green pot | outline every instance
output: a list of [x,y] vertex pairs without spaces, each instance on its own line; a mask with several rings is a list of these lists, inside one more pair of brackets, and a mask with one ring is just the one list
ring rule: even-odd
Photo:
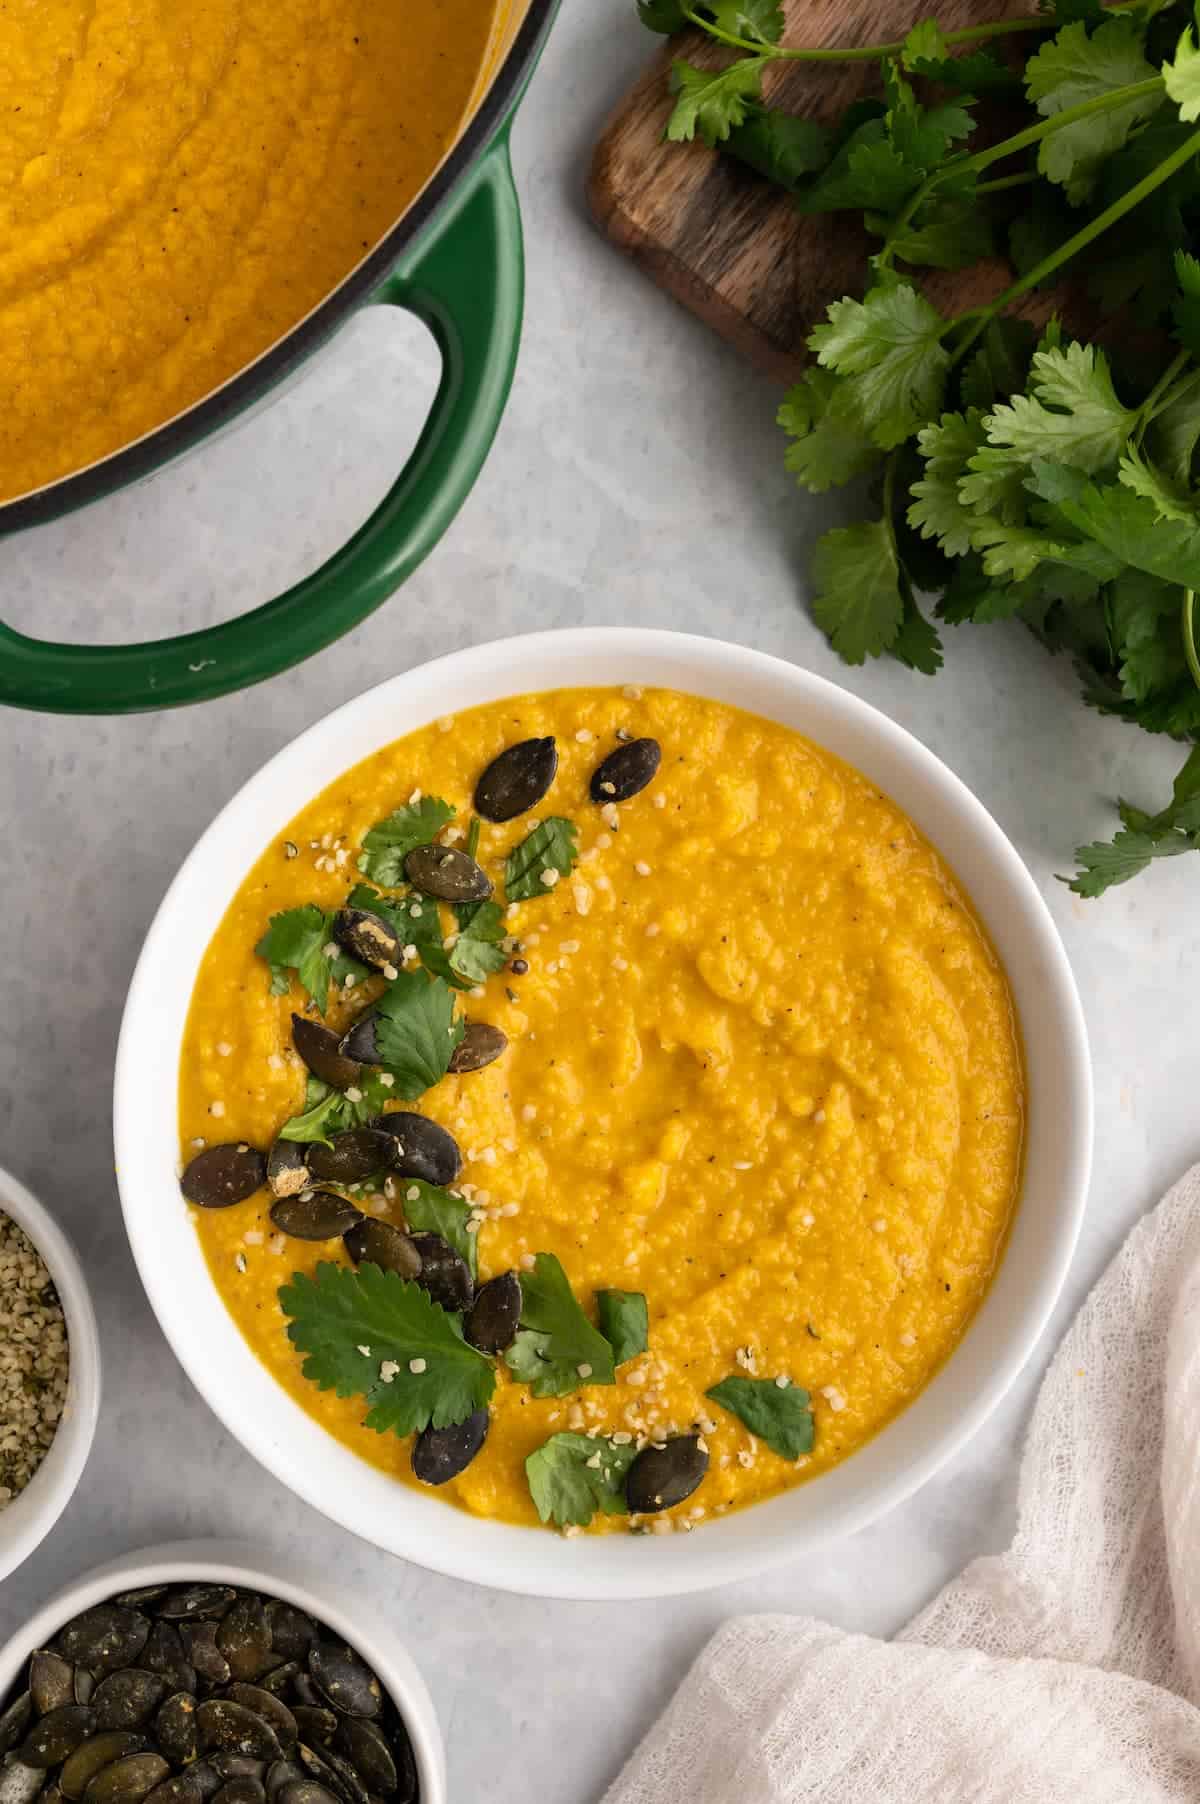
[[509,160],[508,130],[557,8],[557,0],[529,0],[525,17],[480,106],[433,180],[367,260],[280,343],[230,383],[156,431],[90,468],[0,507],[0,536],[49,520],[128,485],[179,457],[263,398],[364,304],[387,304],[412,312],[432,331],[443,361],[438,391],[418,444],[390,492],[372,516],[327,563],[281,596],[232,621],[178,637],[133,645],[92,647],[35,640],[0,623],[0,703],[64,713],[118,713],[154,710],[210,699],[266,679],[306,659],[351,629],[392,594],[431,550],[463,503],[491,447],[511,385],[522,326],[524,267],[521,218]]

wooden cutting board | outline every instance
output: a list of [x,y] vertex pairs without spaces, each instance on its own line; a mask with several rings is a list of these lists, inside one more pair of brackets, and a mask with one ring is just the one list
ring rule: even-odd
[[[868,237],[852,215],[800,215],[786,194],[741,165],[699,143],[679,145],[662,141],[672,102],[666,86],[670,62],[677,56],[701,66],[722,67],[731,54],[695,31],[668,42],[613,113],[596,148],[589,176],[589,201],[600,227],[660,285],[756,362],[787,381],[805,361],[805,336],[831,300],[863,289]],[[850,0],[783,0],[787,43],[820,47],[900,40],[924,12],[919,0],[877,0],[869,7]],[[768,73],[766,97],[792,111],[831,123],[855,97],[880,93],[879,65],[778,65]],[[923,272],[920,283],[937,305],[962,310],[999,293],[1013,278],[1000,261],[963,272]],[[967,25],[979,17],[978,0],[942,0],[937,15],[947,31]],[[1012,0],[988,10],[988,18],[1032,13],[1034,0]],[[1046,317],[1051,305],[1040,296],[1026,309],[1031,317]]]

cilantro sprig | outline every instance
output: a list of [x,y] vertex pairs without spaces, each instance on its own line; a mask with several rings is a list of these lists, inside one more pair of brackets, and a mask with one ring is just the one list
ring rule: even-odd
[[[1099,0],[1044,0],[1037,14],[948,32],[928,17],[894,43],[816,47],[784,44],[782,11],[768,0],[640,0],[642,22],[656,32],[701,31],[715,54],[674,63],[668,139],[703,139],[785,189],[802,211],[857,213],[872,239],[860,292],[834,301],[808,337],[814,361],[783,401],[778,421],[790,439],[785,460],[802,486],[818,494],[865,476],[875,479],[873,511],[832,527],[815,545],[811,599],[816,620],[849,663],[887,654],[928,675],[942,666],[942,627],[1014,619],[1075,661],[1089,705],[1193,745],[1200,740],[1200,470],[1200,259],[1200,15],[1182,0],[1106,6]],[[1200,848],[1189,793],[1154,815],[1122,806],[1122,832],[1082,851],[1076,891],[1093,897],[1162,858]],[[764,99],[763,75],[776,64],[876,62],[879,86],[830,124],[794,118]],[[1116,325],[1103,346],[1067,335],[1053,320],[1041,338],[1009,309],[1065,277]],[[1007,255],[1013,276],[997,295],[990,273],[966,312],[944,313],[920,286],[925,270],[966,267]],[[1002,94],[1006,137],[982,116],[979,98]]]
[[364,1423],[374,1430],[406,1435],[430,1426],[438,1428],[460,1423],[489,1402],[496,1383],[491,1361],[464,1340],[460,1318],[442,1308],[418,1285],[368,1263],[357,1268],[321,1262],[312,1278],[298,1273],[278,1291],[280,1305],[289,1321],[288,1337],[303,1357],[303,1375],[323,1390],[334,1390],[339,1397],[362,1395],[370,1405]]
[[331,983],[341,990],[351,976],[357,985],[369,975],[366,967],[342,951],[332,940],[333,913],[311,903],[271,916],[266,932],[257,944],[254,951],[271,966],[271,989],[273,994],[286,994],[290,988],[289,972],[294,971],[299,982],[322,1015],[326,1013]]
[[623,1484],[638,1449],[631,1443],[619,1445],[607,1438],[560,1431],[526,1458],[526,1473],[530,1491],[541,1521],[563,1526],[588,1527],[597,1511],[613,1516],[628,1511]]
[[538,1252],[533,1271],[521,1273],[522,1307],[519,1332],[506,1355],[506,1362],[517,1381],[528,1383],[535,1397],[562,1396],[589,1384],[611,1384],[615,1382],[614,1347],[590,1321],[575,1296],[560,1262],[552,1253]]
[[404,1100],[416,1101],[446,1074],[453,1052],[463,1037],[466,1023],[455,1012],[454,992],[439,978],[415,971],[400,971],[375,1004],[375,1033],[379,1065],[394,1077],[393,1095]]

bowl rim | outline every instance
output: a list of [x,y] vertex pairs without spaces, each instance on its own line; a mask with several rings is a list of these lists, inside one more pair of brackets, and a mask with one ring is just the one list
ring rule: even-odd
[[0,1707],[28,1654],[47,1644],[66,1621],[119,1592],[157,1583],[223,1583],[261,1592],[294,1604],[337,1633],[374,1669],[405,1721],[418,1767],[420,1804],[446,1804],[445,1754],[435,1709],[424,1679],[406,1646],[378,1616],[326,1589],[323,1579],[312,1576],[299,1562],[240,1541],[202,1540],[167,1543],[134,1550],[87,1571],[60,1588],[0,1649]]
[[[849,691],[780,658],[726,642],[654,628],[562,628],[463,649],[386,679],[308,728],[258,770],[216,816],[178,872],[154,918],[130,985],[115,1064],[114,1119],[119,1187],[134,1260],[160,1324],[189,1376],[226,1427],[282,1482],[317,1509],[372,1543],[447,1575],[529,1595],[596,1600],[682,1594],[757,1574],[864,1527],[908,1496],[956,1454],[1001,1400],[1038,1342],[1062,1287],[1081,1224],[1090,1173],[1093,1107],[1091,1069],[1082,1007],[1058,932],[1033,878],[994,819],[954,773],[906,729]],[[1005,965],[1021,1016],[1037,1015],[1040,1032],[1025,1037],[1028,1094],[1040,1102],[1030,1114],[1022,1197],[999,1271],[954,1354],[903,1412],[852,1457],[811,1483],[707,1525],[702,1535],[565,1537],[466,1515],[395,1481],[349,1452],[270,1380],[209,1286],[227,1329],[211,1317],[204,1361],[195,1343],[202,1299],[178,1312],[178,1269],[165,1249],[160,1187],[147,1171],[145,1072],[170,1059],[174,1086],[181,1030],[165,1039],[163,996],[196,885],[211,895],[202,950],[254,858],[310,798],[362,758],[434,719],[510,694],[631,682],[715,697],[788,724],[861,769],[914,818],[962,879]],[[214,1331],[237,1370],[237,1384],[221,1384],[210,1356]],[[253,1390],[267,1383],[273,1396],[270,1424],[254,1419]],[[323,1453],[306,1464],[297,1450],[315,1431]],[[177,1237],[174,1257],[197,1257]],[[1023,1246],[1021,1274],[1012,1276],[1018,1243]],[[236,846],[243,863],[222,871]]]
[[40,1255],[58,1291],[63,1308],[68,1341],[69,1365],[67,1396],[54,1439],[25,1489],[0,1512],[0,1581],[11,1575],[37,1548],[56,1523],[77,1488],[92,1448],[99,1411],[102,1385],[99,1334],[90,1292],[75,1248],[48,1209],[14,1173],[0,1167],[0,1211],[24,1231]]

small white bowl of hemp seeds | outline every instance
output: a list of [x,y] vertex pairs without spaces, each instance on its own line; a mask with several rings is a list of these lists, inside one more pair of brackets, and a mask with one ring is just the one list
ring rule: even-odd
[[100,1359],[97,1329],[89,1292],[75,1251],[44,1206],[13,1176],[0,1168],[0,1581],[14,1571],[34,1550],[57,1521],[81,1478],[93,1439],[100,1400]]

